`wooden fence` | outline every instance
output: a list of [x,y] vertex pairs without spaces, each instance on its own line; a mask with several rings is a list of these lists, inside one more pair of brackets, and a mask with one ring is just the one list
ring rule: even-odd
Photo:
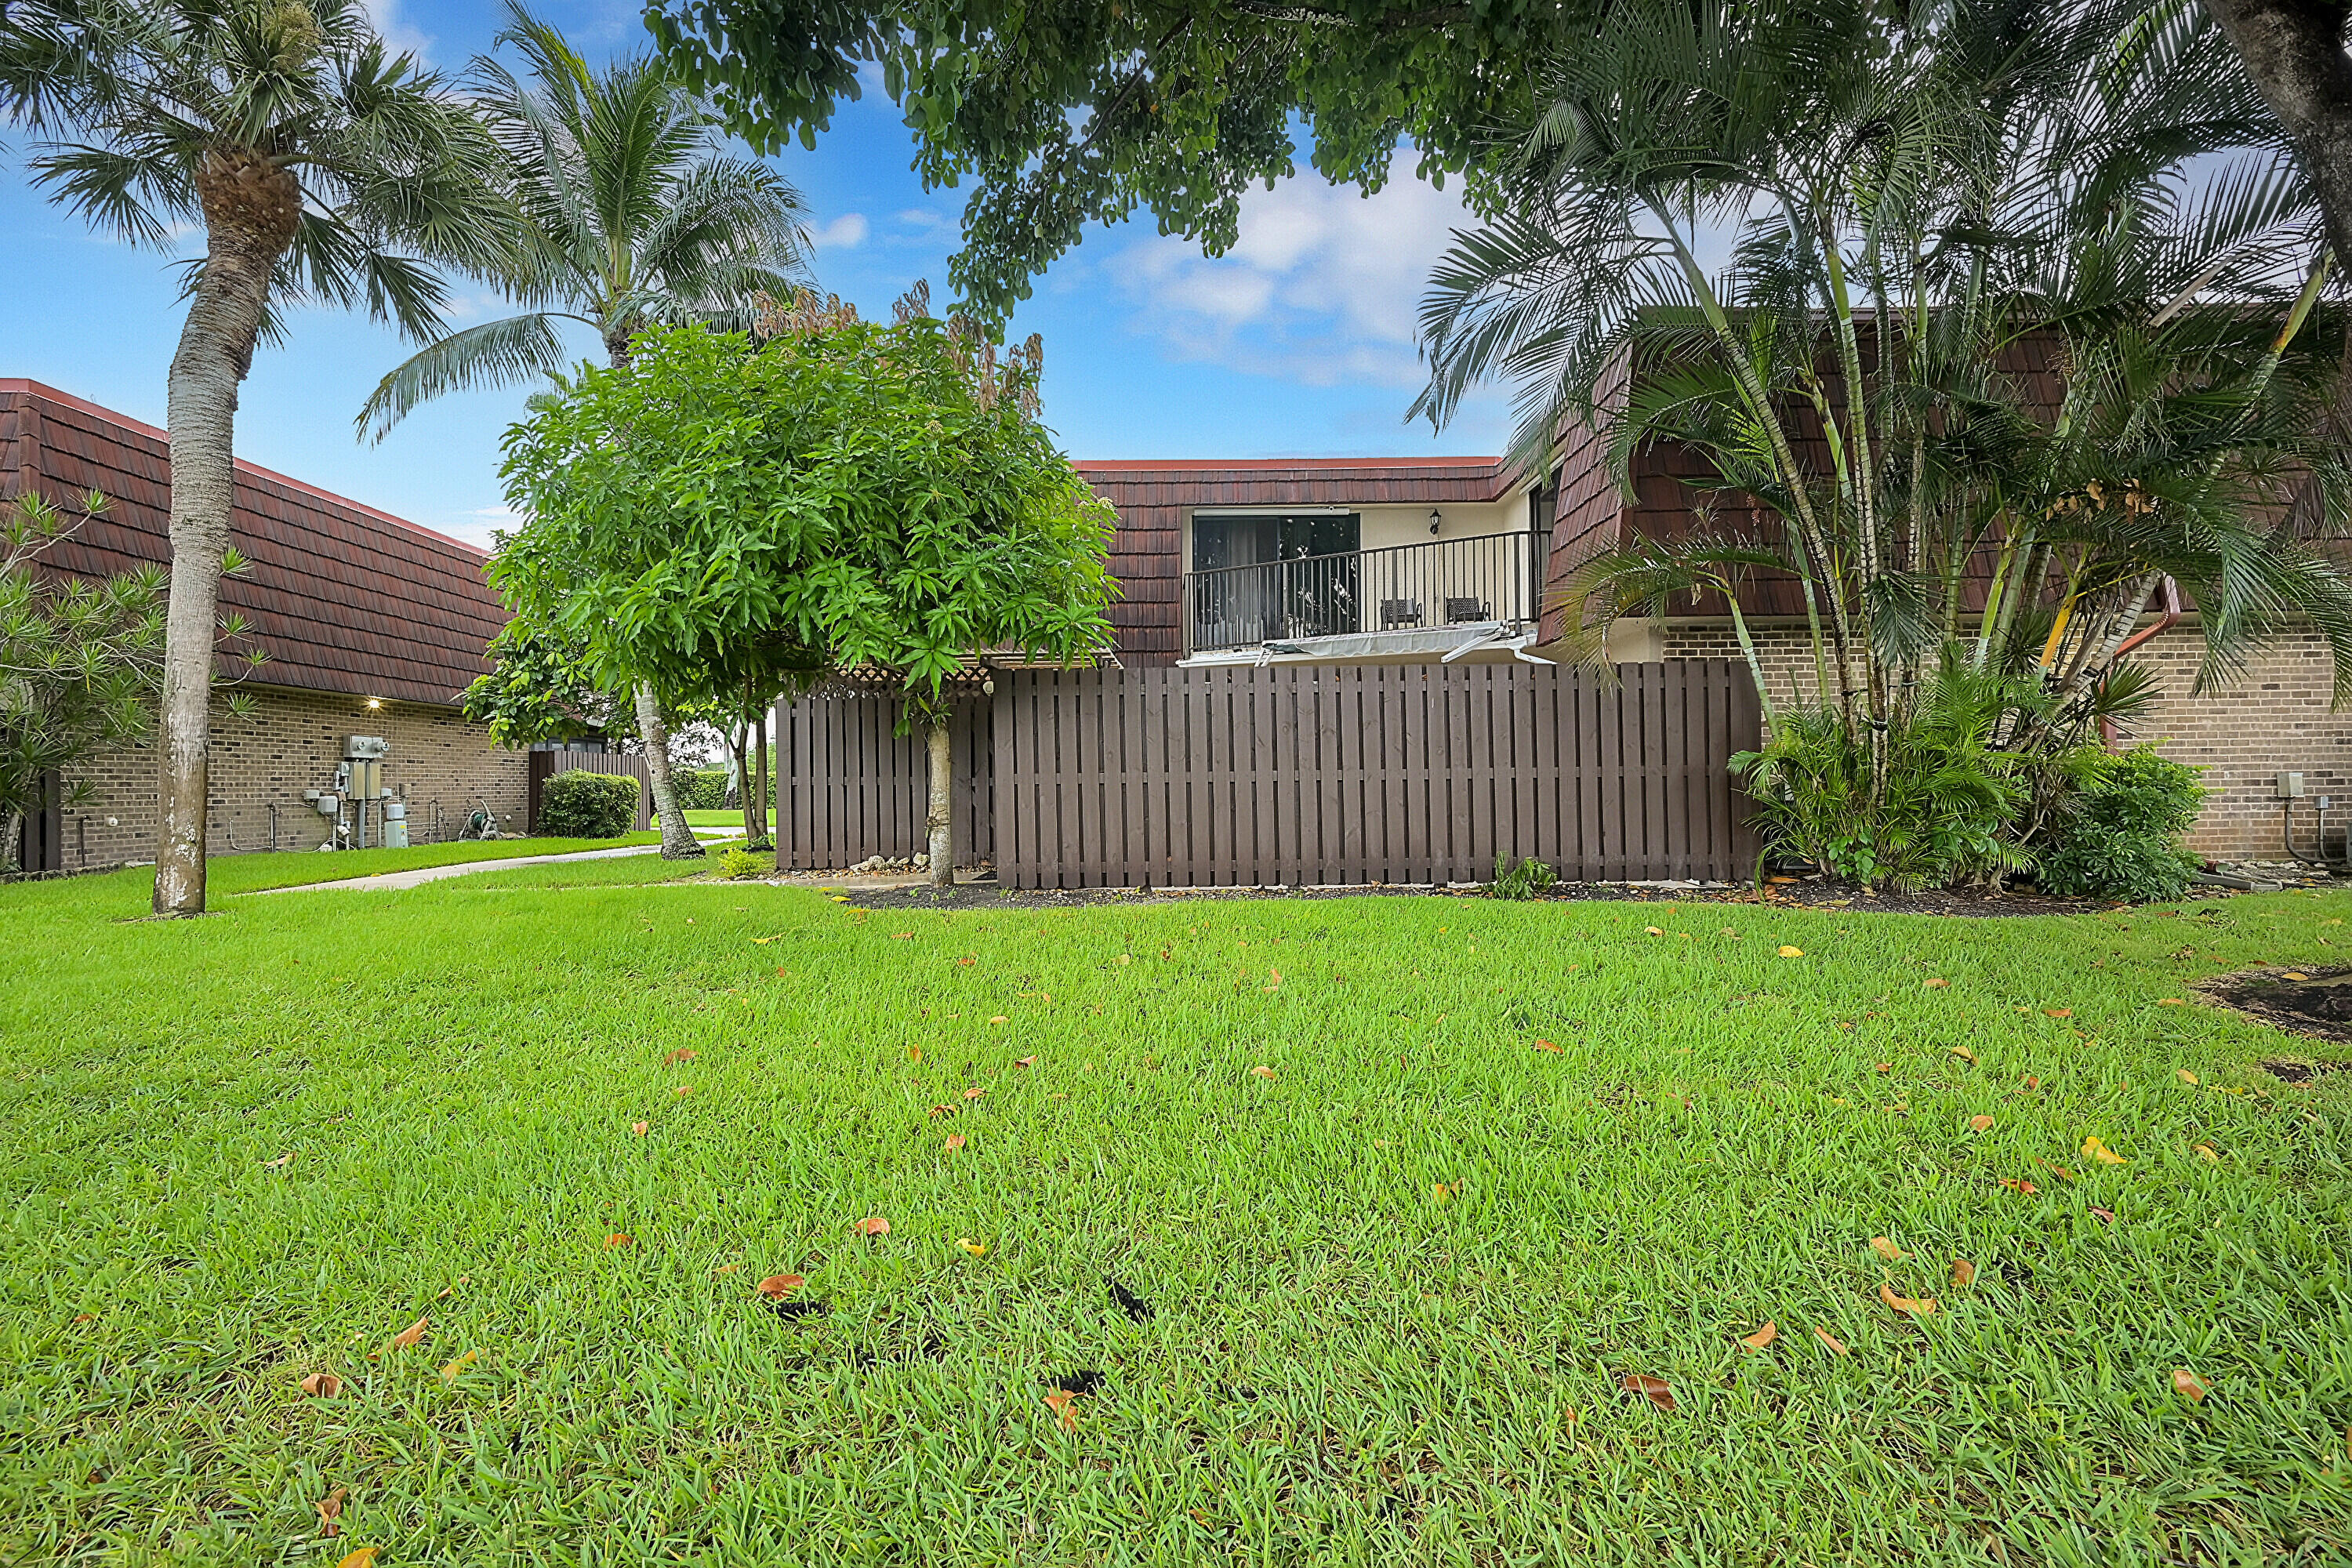
[[[1588,672],[1531,665],[1260,668],[998,673],[994,698],[959,713],[957,804],[960,859],[993,859],[1003,885],[1024,888],[1445,882],[1490,879],[1498,858],[1537,857],[1570,879],[1736,879],[1753,873],[1757,846],[1727,763],[1759,739],[1759,707],[1743,665],[1693,661],[1619,667],[1615,682]],[[919,739],[891,734],[895,705],[886,697],[826,696],[779,710],[780,863],[797,868],[841,868],[873,853],[907,854],[920,847],[928,769]]]
[[528,754],[527,832],[537,833],[543,783],[557,773],[576,770],[635,779],[639,782],[638,800],[631,832],[645,831],[652,822],[651,791],[646,761],[641,754],[562,750],[531,752]]

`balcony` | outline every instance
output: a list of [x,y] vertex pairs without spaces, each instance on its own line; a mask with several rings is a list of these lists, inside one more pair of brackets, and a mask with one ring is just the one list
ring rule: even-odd
[[[1287,653],[1377,656],[1385,652],[1436,652],[1466,640],[1473,627],[1489,632],[1531,630],[1541,595],[1539,534],[1520,531],[1188,572],[1184,580],[1186,657],[1271,647]],[[1375,638],[1360,644],[1317,646],[1315,638]],[[1453,637],[1425,636],[1450,628],[1458,629]]]

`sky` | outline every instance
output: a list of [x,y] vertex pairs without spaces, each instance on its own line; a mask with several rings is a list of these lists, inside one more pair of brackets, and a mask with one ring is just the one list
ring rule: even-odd
[[[1408,164],[1375,198],[1331,187],[1311,174],[1244,198],[1238,245],[1224,258],[1205,259],[1193,243],[1158,235],[1150,219],[1096,229],[1045,275],[1010,325],[1008,342],[1039,331],[1045,342],[1045,419],[1076,459],[1498,453],[1507,442],[1507,407],[1500,394],[1477,395],[1444,431],[1402,420],[1422,380],[1412,322],[1428,270],[1465,216],[1455,198],[1413,178]],[[411,416],[377,446],[358,443],[352,420],[378,379],[410,352],[395,333],[352,312],[299,311],[285,345],[260,350],[240,396],[239,457],[457,537],[485,543],[510,521],[497,479],[499,436],[520,414],[528,388],[453,395]],[[0,376],[27,376],[152,424],[165,425],[165,375],[183,315],[170,258],[98,236],[29,185],[20,147],[4,147],[0,211],[11,310],[0,313]],[[965,191],[926,191],[911,170],[912,140],[886,96],[873,89],[841,110],[813,152],[795,148],[775,161],[808,203],[815,281],[877,318],[919,277],[942,303]],[[499,9],[476,0],[373,0],[369,7],[387,40],[450,72],[491,46]],[[604,0],[541,0],[539,10],[593,61],[648,47],[636,4]],[[457,279],[448,312],[459,326],[494,318],[506,308],[495,292]],[[579,330],[579,352],[595,352],[593,335]]]

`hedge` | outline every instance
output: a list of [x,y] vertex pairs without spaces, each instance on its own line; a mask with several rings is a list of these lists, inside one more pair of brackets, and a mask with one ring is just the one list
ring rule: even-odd
[[641,785],[634,776],[604,774],[575,769],[551,776],[542,786],[537,826],[544,836],[593,838],[614,837],[628,833],[635,820]]

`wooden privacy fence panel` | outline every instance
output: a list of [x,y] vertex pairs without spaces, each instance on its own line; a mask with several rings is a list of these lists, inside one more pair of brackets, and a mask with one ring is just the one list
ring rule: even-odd
[[[893,733],[900,709],[896,697],[851,691],[822,691],[775,710],[778,865],[787,869],[840,869],[876,855],[909,856],[926,849],[929,770],[927,736]],[[958,864],[969,867],[995,857],[990,705],[984,697],[957,699],[950,729],[954,760],[950,803]]]
[[[1619,667],[1614,682],[1589,672],[1524,664],[998,672],[993,701],[971,698],[957,708],[955,813],[960,861],[994,860],[1003,884],[1024,888],[1442,882],[1491,878],[1498,857],[1537,857],[1572,879],[1740,879],[1753,872],[1758,847],[1727,765],[1732,753],[1759,742],[1759,707],[1743,665],[1691,661]],[[929,769],[921,737],[894,735],[895,698],[836,692],[777,709],[780,865],[824,870],[921,848]]]
[[652,797],[647,763],[645,756],[612,752],[558,750],[528,752],[527,832],[538,832],[542,784],[556,773],[575,770],[636,779],[639,784],[638,801],[631,832],[646,831],[652,823]]
[[1758,848],[1727,765],[1733,752],[1759,743],[1759,709],[1745,667],[1709,660],[1619,667],[1615,683],[1588,672],[1526,664],[1057,671],[999,675],[994,730],[997,868],[1003,883],[1022,888],[1444,882],[1490,879],[1499,857],[1537,857],[1570,879],[1725,879],[1752,873]]

